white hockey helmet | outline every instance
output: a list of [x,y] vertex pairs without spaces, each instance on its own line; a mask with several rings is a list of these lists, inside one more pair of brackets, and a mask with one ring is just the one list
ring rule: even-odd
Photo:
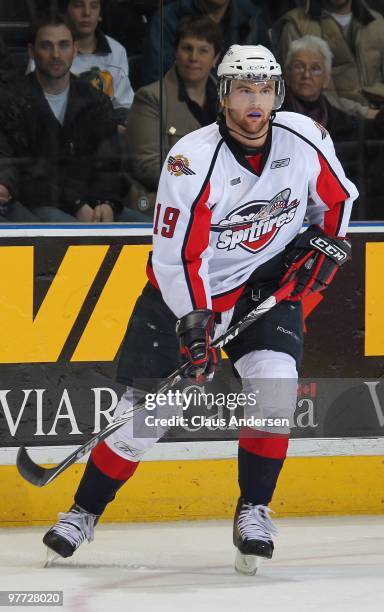
[[265,47],[261,45],[246,45],[242,46],[237,44],[231,46],[226,53],[218,67],[217,71],[219,86],[219,99],[221,104],[224,105],[225,98],[230,94],[231,88],[231,83],[234,79],[243,80],[248,80],[257,83],[269,81],[274,81],[275,85],[275,100],[273,106],[273,110],[278,110],[281,106],[284,100],[285,91],[284,82],[280,65],[276,60],[273,54]]

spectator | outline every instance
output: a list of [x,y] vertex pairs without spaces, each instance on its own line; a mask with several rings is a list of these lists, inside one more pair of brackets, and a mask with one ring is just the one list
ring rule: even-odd
[[[167,73],[163,81],[163,110],[162,115],[163,139],[162,146],[164,155],[183,136],[190,132],[215,121],[217,113],[217,90],[215,80],[210,74],[218,59],[222,43],[220,28],[207,16],[194,15],[183,19],[177,27],[175,37],[175,63]],[[131,206],[152,213],[161,167],[159,134],[160,112],[160,81],[138,89],[128,118],[127,131],[123,144],[126,153],[127,167],[133,179],[129,196]]]
[[14,168],[20,201],[31,210],[38,219],[44,221],[59,221],[106,222],[113,221],[116,215],[118,220],[127,220],[125,211],[121,214],[120,189],[120,175],[116,168],[114,144],[117,140],[117,128],[112,105],[108,97],[88,84],[71,75],[70,70],[76,51],[72,31],[63,18],[53,16],[43,20],[33,28],[29,52],[37,68],[17,84],[0,105],[0,124],[11,147],[14,158]]
[[286,59],[285,81],[287,85],[285,99],[281,110],[301,113],[310,117],[329,131],[334,143],[337,154],[349,178],[359,184],[360,197],[358,212],[364,204],[363,194],[368,198],[367,207],[365,211],[367,218],[382,218],[381,205],[376,201],[382,190],[381,179],[381,169],[384,163],[382,151],[379,145],[379,140],[384,134],[383,110],[378,114],[374,120],[366,119],[360,116],[352,116],[332,106],[323,93],[331,77],[332,56],[328,43],[317,37],[308,35],[291,42]]
[[[266,26],[261,17],[262,9],[256,6],[252,0],[175,0],[164,6],[164,73],[168,71],[175,62],[175,34],[177,25],[183,17],[190,15],[206,15],[221,26],[223,37],[222,49],[227,49],[232,43],[245,44],[261,44],[270,48],[270,42]],[[159,11],[152,18],[149,24],[144,45],[144,53],[142,75],[142,86],[159,80],[160,18]]]
[[324,40],[312,35],[307,35],[291,42],[286,58],[286,66],[284,76],[287,85],[285,99],[281,110],[296,112],[309,116],[315,121],[325,127],[334,141],[358,140],[358,119],[332,106],[323,93],[331,78],[332,62],[332,54],[328,45]]
[[275,28],[274,35],[279,57],[284,61],[291,41],[307,34],[318,36],[327,41],[333,54],[332,78],[325,93],[332,104],[350,114],[357,115],[372,119],[377,115],[379,109],[384,102],[384,18],[378,13],[368,8],[362,0],[308,0],[306,7],[294,9],[281,18]]
[[[108,95],[112,101],[117,121],[120,126],[125,126],[128,110],[132,104],[134,95],[129,78],[129,70],[127,54],[123,46],[114,39],[104,34],[100,28],[101,16],[101,0],[63,0],[65,10],[72,26],[76,41],[77,53],[72,64],[71,71]],[[35,67],[30,62],[30,71]]]

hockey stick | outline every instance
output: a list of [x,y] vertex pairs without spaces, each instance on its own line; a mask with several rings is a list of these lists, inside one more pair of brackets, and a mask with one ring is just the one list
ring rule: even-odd
[[[19,472],[23,478],[32,484],[41,487],[51,482],[63,471],[93,449],[98,443],[106,438],[132,418],[135,413],[144,408],[145,396],[128,412],[124,413],[105,427],[102,431],[93,436],[90,440],[81,446],[55,467],[49,468],[42,467],[34,462],[29,455],[25,447],[21,446],[18,451],[16,463]],[[295,280],[291,280],[280,288],[231,327],[217,339],[212,342],[212,347],[222,348],[252,324],[276,305],[290,295],[295,286]],[[154,395],[165,393],[180,380],[189,364],[185,362],[176,370],[161,384],[153,391]]]

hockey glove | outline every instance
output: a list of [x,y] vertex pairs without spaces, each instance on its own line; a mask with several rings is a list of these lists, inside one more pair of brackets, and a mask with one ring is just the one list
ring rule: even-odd
[[322,231],[318,226],[312,225],[304,233],[298,236],[292,250],[288,253],[285,264],[285,272],[280,282],[281,285],[292,278],[297,278],[295,289],[287,299],[293,301],[299,301],[311,293],[322,291],[327,288],[338,270],[351,256],[351,245],[348,240],[329,236]]
[[179,340],[181,354],[189,363],[188,367],[186,371],[186,376],[195,380],[198,384],[202,384],[207,378],[212,379],[215,369],[219,366],[221,359],[220,349],[215,349],[210,346],[214,330],[214,315],[210,309],[200,309],[192,311],[177,321],[176,328],[176,334]]

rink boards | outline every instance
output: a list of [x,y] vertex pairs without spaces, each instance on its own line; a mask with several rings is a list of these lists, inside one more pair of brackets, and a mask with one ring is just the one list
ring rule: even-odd
[[[117,357],[131,309],[145,282],[145,262],[150,249],[151,231],[148,226],[124,226],[102,227],[0,227],[0,261],[3,282],[0,291],[0,365],[1,377],[0,402],[0,481],[3,494],[0,509],[0,526],[50,522],[57,511],[70,506],[72,494],[84,466],[75,465],[44,490],[27,485],[18,475],[14,463],[17,446],[26,444],[36,462],[55,464],[105,424],[114,400],[122,390],[113,380]],[[354,405],[350,415],[340,405],[312,431],[295,432],[273,505],[280,516],[309,514],[382,513],[384,506],[381,493],[384,480],[384,396],[372,394],[361,404]],[[354,259],[348,270],[329,290],[323,303],[311,302],[306,305],[307,349],[303,366],[305,378],[332,376],[360,380],[379,380],[384,370],[384,291],[381,279],[384,266],[384,225],[364,224],[352,228]],[[130,483],[122,489],[105,515],[105,520],[122,521],[230,517],[237,496],[235,439],[194,440],[166,441],[152,450]]]

